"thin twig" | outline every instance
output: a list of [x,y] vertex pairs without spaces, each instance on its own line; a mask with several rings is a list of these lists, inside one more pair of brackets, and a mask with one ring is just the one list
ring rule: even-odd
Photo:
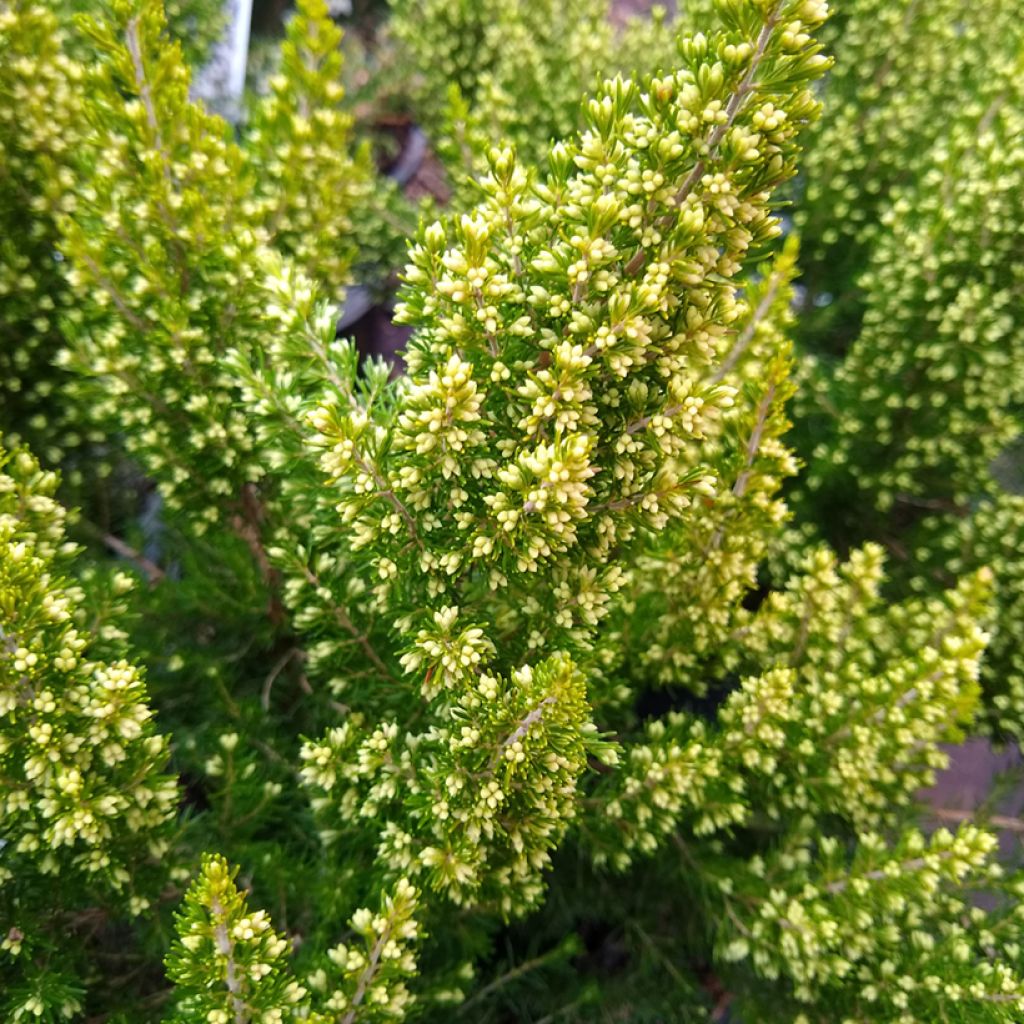
[[[352,636],[375,667],[385,676],[394,679],[390,669],[373,647],[365,633],[361,632],[355,625],[344,609],[339,605],[329,602],[330,607],[338,624]],[[303,566],[303,571],[307,581],[318,590],[323,586],[319,578],[307,566]]]
[[[680,208],[704,174],[708,160],[712,159],[725,136],[734,123],[746,98],[755,88],[755,77],[777,24],[781,5],[776,4],[759,32],[750,66],[742,80],[731,95],[725,111],[725,120],[716,127],[707,141],[705,155],[698,160],[674,197],[674,205]],[[624,268],[627,276],[635,276],[645,264],[646,251],[641,246]]]
[[737,477],[732,489],[735,497],[741,498],[745,493],[754,462],[760,449],[763,433],[766,426],[769,412],[775,396],[776,387],[773,382],[766,391],[762,398],[758,408],[755,424],[747,445],[744,468]]
[[558,955],[560,950],[556,948],[527,961],[522,962],[475,992],[472,997],[459,1006],[458,1015],[463,1016],[469,1008],[479,1003],[490,994],[531,971],[543,966]]
[[[931,808],[930,815],[941,821],[954,822],[958,823],[973,820],[978,816],[975,810],[964,810],[949,808]],[[1024,833],[1024,820],[1017,818],[999,815],[982,817],[984,824],[998,830]]]
[[160,567],[119,538],[109,533],[102,533],[102,539],[104,544],[115,553],[137,565],[144,573],[150,583],[154,584],[164,579],[166,574]]
[[384,948],[390,937],[392,926],[390,919],[386,924],[373,947],[367,966],[360,977],[348,1011],[342,1020],[340,1024],[354,1024],[360,1005],[365,997],[366,991],[376,972]]
[[[737,89],[733,92],[727,105],[725,121],[716,127],[707,144],[708,158],[712,157],[728,131],[734,123],[743,102],[755,86],[754,80],[778,20],[779,8],[777,4],[761,29],[757,40],[754,54],[747,72]],[[697,163],[675,197],[676,205],[681,205],[689,195],[697,181],[702,177],[706,166],[705,161],[702,157]]]
[[80,520],[79,524],[98,539],[108,548],[116,554],[136,565],[143,573],[151,585],[163,580],[166,576],[165,571],[137,550],[121,539],[86,520]]
[[271,669],[264,682],[261,692],[261,704],[265,712],[269,711],[271,690],[276,679],[291,660],[297,656],[302,656],[302,651],[297,647],[291,647],[278,660]]
[[713,384],[718,384],[733,367],[749,345],[760,323],[768,313],[775,299],[782,275],[779,271],[772,275],[767,289],[750,319],[740,334],[726,358],[710,379]]

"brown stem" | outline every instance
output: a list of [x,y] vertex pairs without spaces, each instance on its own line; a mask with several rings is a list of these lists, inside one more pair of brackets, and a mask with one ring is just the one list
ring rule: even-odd
[[166,573],[156,564],[121,539],[108,532],[102,530],[93,524],[83,520],[81,524],[108,548],[121,557],[135,564],[144,574],[150,584],[155,584],[165,579]]
[[268,615],[273,625],[280,626],[286,619],[283,603],[278,593],[280,582],[280,573],[272,566],[262,541],[261,528],[264,517],[263,507],[254,484],[248,483],[243,485],[240,504],[241,512],[231,517],[231,525],[236,533],[248,546],[259,569],[261,576],[269,591]]

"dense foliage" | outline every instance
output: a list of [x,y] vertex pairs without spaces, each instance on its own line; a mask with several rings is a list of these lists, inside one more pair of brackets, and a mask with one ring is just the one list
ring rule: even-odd
[[323,0],[299,0],[266,83],[234,130],[189,97],[190,65],[216,29],[212,8],[147,0],[0,0],[0,1015],[13,1021],[382,1024],[403,1021],[1011,1022],[1024,1014],[1024,878],[979,819],[935,829],[920,795],[948,765],[950,746],[980,733],[1014,744],[1024,730],[1022,431],[1023,29],[1012,2],[846,0],[832,19],[825,0],[703,0],[614,28],[606,2],[395,0],[390,27],[404,103],[420,118],[454,185],[448,209],[421,222],[410,242],[394,319],[412,329],[399,373],[338,331],[337,304],[352,281],[387,282],[396,231],[411,207],[378,175],[342,80],[341,34]]

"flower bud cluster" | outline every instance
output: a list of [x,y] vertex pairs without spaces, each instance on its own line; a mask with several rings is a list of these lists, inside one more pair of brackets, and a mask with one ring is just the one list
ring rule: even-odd
[[230,1024],[238,1020],[274,1024],[308,1018],[307,990],[290,975],[289,961],[290,943],[274,930],[265,910],[249,911],[246,898],[234,883],[237,868],[232,870],[222,857],[214,855],[205,857],[199,876],[191,885],[176,919],[178,940],[166,958],[167,974],[177,987],[173,1021]]
[[343,942],[331,947],[326,954],[327,964],[307,980],[326,1021],[357,1021],[369,1024],[384,1024],[403,1020],[416,1000],[404,982],[417,973],[417,964],[413,949],[423,937],[414,914],[418,910],[419,891],[405,878],[401,878],[382,897],[379,912],[361,908],[352,917],[350,925],[358,941]]
[[[88,83],[91,128],[78,141],[65,202],[39,206],[64,250],[66,360],[99,428],[118,435],[164,492],[168,524],[193,523],[180,571],[105,535],[158,582],[151,608],[190,607],[186,620],[150,624],[151,681],[175,728],[186,805],[180,838],[194,858],[212,830],[225,856],[207,856],[186,896],[168,960],[172,1021],[391,1024],[411,1015],[448,1020],[477,968],[488,975],[461,1016],[504,1020],[527,971],[570,968],[581,920],[607,924],[627,963],[612,983],[589,980],[548,1018],[628,1007],[629,1019],[673,1019],[708,1000],[710,985],[687,991],[686,964],[710,961],[747,1020],[803,1021],[1013,1020],[1020,1014],[1021,880],[992,867],[993,838],[971,825],[926,839],[905,823],[976,711],[993,584],[1005,610],[1015,610],[1014,502],[982,506],[933,545],[961,578],[888,604],[880,546],[800,546],[774,561],[796,569],[781,587],[761,571],[789,513],[780,490],[797,465],[784,441],[793,377],[795,238],[758,271],[751,268],[781,231],[777,190],[795,175],[800,134],[817,113],[816,83],[828,65],[813,37],[829,11],[821,0],[700,0],[682,18],[703,20],[665,64],[662,15],[616,56],[603,2],[405,3],[396,31],[454,82],[477,198],[422,228],[410,255],[399,318],[415,327],[401,378],[336,336],[334,311],[317,296],[346,282],[365,194],[364,157],[346,152],[353,125],[340,104],[338,37],[322,0],[301,0],[267,96],[255,104],[242,148],[187,97],[187,73],[153,0],[111,0],[112,18],[89,19],[57,73]],[[139,859],[167,857],[163,828],[175,801],[138,673],[124,658],[123,575],[85,574],[78,589],[60,575],[66,547],[51,480],[18,453],[0,484],[0,678],[0,767],[16,784],[0,786],[0,905],[17,923],[0,938],[1,1012],[69,1017],[87,1002],[63,959],[43,986],[37,968],[60,943],[48,885],[82,884],[91,916],[111,887],[138,913],[151,897]],[[963,499],[1011,424],[1016,386],[1001,353],[1014,284],[1015,103],[960,110],[908,158],[921,178],[886,185],[862,333],[850,353],[838,462],[866,459],[861,483],[875,494],[896,486],[951,466]],[[0,114],[22,181],[52,160],[29,51],[49,21],[18,5],[0,40],[22,33],[18,60],[0,66],[0,88],[26,102],[29,142]],[[539,908],[552,877],[560,899],[528,923],[532,958],[502,971],[496,933],[523,948],[509,920]],[[1003,372],[999,415],[940,428],[941,395],[971,411]],[[878,473],[877,441],[897,446],[914,404],[927,405],[921,435]],[[606,82],[577,110],[576,97],[595,75],[644,57],[647,72]],[[995,621],[997,663],[1015,666],[1015,625]],[[564,846],[575,841],[598,868],[641,869],[626,882],[598,877]],[[901,343],[924,370],[895,400],[878,371],[914,375]],[[976,354],[951,376],[942,352],[953,335]],[[261,575],[259,595],[239,585],[235,556]],[[1017,684],[1009,672],[999,707],[1014,713]],[[916,264],[896,282],[897,240]],[[984,911],[967,895],[973,885],[991,891]],[[964,174],[948,196],[947,156]],[[938,38],[952,0],[937,0]]]
[[61,343],[60,320],[69,301],[60,265],[52,259],[59,237],[54,218],[74,202],[65,165],[80,144],[84,126],[80,64],[67,54],[67,36],[53,11],[43,5],[5,5],[0,8],[0,145],[4,157],[0,167],[0,429],[13,441],[16,435],[31,444],[51,465],[81,441],[79,424],[67,423],[52,396],[54,377],[49,365]]
[[537,903],[543,892],[542,873],[574,814],[577,790],[589,754],[613,764],[616,750],[600,738],[590,719],[583,678],[567,658],[552,658],[534,667],[525,666],[505,678],[472,669],[472,658],[458,670],[458,694],[427,734],[401,734],[393,722],[373,729],[356,720],[303,747],[303,779],[313,794],[313,807],[325,824],[324,839],[330,842],[354,831],[376,835],[376,869],[393,878],[404,876],[444,894],[458,905],[489,907],[507,917],[520,914]]
[[[992,635],[982,664],[981,679],[988,716],[986,724],[998,734],[1019,739],[1024,733],[1024,497],[1016,494],[998,493],[980,504],[969,516],[956,518],[951,524],[949,516],[934,516],[926,519],[915,534],[914,561],[936,574],[962,576],[983,567],[992,573],[996,613],[985,625]],[[927,585],[928,576],[915,582],[919,588]]]
[[926,168],[914,186],[895,191],[861,285],[868,298],[861,331],[838,371],[835,400],[841,411],[836,444],[817,453],[819,478],[836,472],[855,476],[859,492],[882,509],[946,496],[959,504],[989,485],[992,462],[1024,429],[1019,409],[1024,396],[1024,346],[1016,329],[1014,295],[1024,277],[1024,265],[1019,256],[1019,224],[1024,212],[1020,199],[1024,182],[1024,117],[1016,97],[1024,97],[1015,65],[1009,58],[991,72],[1006,88],[957,119],[928,154]]
[[[855,327],[863,294],[858,283],[874,243],[885,231],[881,219],[894,191],[914,181],[928,162],[929,149],[947,135],[951,118],[985,109],[1003,87],[994,68],[1013,60],[1019,43],[1018,11],[1013,0],[995,0],[982,6],[959,0],[933,0],[924,6],[912,0],[850,0],[825,27],[822,34],[836,61],[823,94],[828,113],[810,133],[803,167],[806,183],[794,216],[804,240],[803,269],[811,303],[801,331],[811,344],[833,354],[841,353]],[[911,263],[904,254],[896,265],[905,268]]]

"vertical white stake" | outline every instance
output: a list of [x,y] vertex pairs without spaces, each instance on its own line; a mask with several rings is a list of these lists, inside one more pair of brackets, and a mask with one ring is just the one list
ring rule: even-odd
[[229,92],[236,102],[240,102],[244,92],[253,0],[234,0],[234,18],[231,27],[231,44],[229,77],[228,84]]
[[214,46],[209,60],[205,66],[197,70],[193,80],[192,93],[194,97],[203,101],[211,109],[232,122],[237,122],[242,116],[242,100],[244,92],[253,0],[225,0],[226,27],[223,35]]

